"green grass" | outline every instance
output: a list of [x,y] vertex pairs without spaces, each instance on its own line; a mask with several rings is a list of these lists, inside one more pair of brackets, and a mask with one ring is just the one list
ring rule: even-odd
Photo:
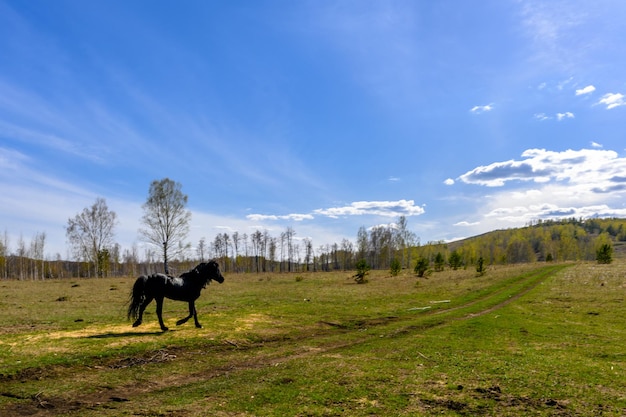
[[383,271],[371,271],[368,285],[355,285],[350,272],[289,275],[227,275],[225,284],[208,286],[197,303],[202,330],[188,324],[176,328],[174,321],[186,315],[186,304],[165,300],[164,319],[172,331],[161,333],[151,304],[141,327],[133,329],[125,319],[125,304],[133,279],[110,279],[0,282],[0,415],[27,414],[98,416],[355,416],[476,415],[511,416],[594,415],[617,416],[626,414],[626,338],[623,264],[599,265],[589,263],[560,265],[540,264],[493,268],[479,278],[471,270],[447,271],[419,280],[407,272],[393,278]]

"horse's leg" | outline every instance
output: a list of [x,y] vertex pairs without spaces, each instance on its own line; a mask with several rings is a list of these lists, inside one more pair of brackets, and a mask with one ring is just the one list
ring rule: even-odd
[[146,307],[150,304],[153,299],[152,297],[147,297],[142,303],[140,306],[137,320],[133,323],[133,327],[137,327],[142,324],[142,317]]
[[190,311],[193,307],[193,314],[196,328],[202,328],[202,326],[199,322],[197,316],[197,311],[195,307],[195,303],[196,302],[192,301],[190,303]]
[[167,331],[168,329],[165,325],[163,321],[162,314],[163,301],[164,297],[156,297],[157,308],[156,309],[157,314],[159,323],[162,330],[163,331]]
[[189,304],[189,315],[186,317],[177,321],[176,325],[181,325],[185,323],[194,315],[195,307],[193,301],[190,301]]

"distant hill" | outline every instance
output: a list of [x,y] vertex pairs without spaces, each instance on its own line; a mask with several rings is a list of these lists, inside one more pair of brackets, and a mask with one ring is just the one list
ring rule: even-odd
[[572,218],[563,220],[551,220],[534,222],[525,227],[497,230],[446,244],[448,253],[455,251],[460,254],[466,263],[474,263],[478,257],[483,257],[489,264],[497,264],[542,261],[595,260],[597,247],[603,243],[610,243],[614,249],[614,258],[626,257],[626,219],[617,218],[593,219],[586,220]]

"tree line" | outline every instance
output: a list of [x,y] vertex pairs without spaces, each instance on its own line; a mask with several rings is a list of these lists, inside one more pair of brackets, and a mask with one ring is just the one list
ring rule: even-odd
[[456,242],[429,242],[422,245],[418,236],[409,229],[406,217],[400,216],[394,224],[358,229],[355,242],[345,238],[341,242],[316,246],[310,238],[298,238],[295,229],[288,227],[275,237],[266,230],[257,230],[250,234],[237,232],[217,234],[211,242],[202,237],[193,251],[187,239],[191,214],[186,208],[187,200],[180,183],[165,178],[151,182],[139,234],[147,246],[142,254],[137,247],[123,249],[115,242],[114,235],[117,215],[107,207],[104,198],[97,198],[94,204],[68,219],[66,232],[73,260],[63,260],[59,254],[54,260],[44,258],[46,233],[37,233],[28,244],[21,236],[13,253],[9,250],[10,244],[7,231],[0,238],[0,279],[34,279],[80,277],[133,276],[148,273],[163,272],[177,275],[193,267],[196,262],[217,259],[225,272],[246,273],[354,270],[358,264],[374,269],[389,269],[393,275],[404,269],[424,272],[429,269],[436,272],[448,268],[457,269],[463,267],[542,261],[596,260],[599,248],[612,253],[613,245],[626,242],[626,219],[574,219],[536,221],[522,228],[498,230]]

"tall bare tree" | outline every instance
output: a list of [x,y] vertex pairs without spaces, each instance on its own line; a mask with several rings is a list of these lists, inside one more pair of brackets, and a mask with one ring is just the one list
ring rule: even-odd
[[16,254],[18,258],[19,262],[18,267],[19,265],[19,279],[24,280],[26,276],[26,267],[25,262],[27,254],[27,250],[26,243],[21,233],[17,243],[17,249]]
[[40,278],[43,280],[45,276],[45,270],[44,249],[46,236],[46,232],[40,233],[38,231],[31,241],[30,254],[32,266],[31,269],[31,278],[34,280]]
[[9,256],[9,237],[6,228],[1,240],[0,238],[0,278],[5,279],[9,277],[9,265],[8,260]]
[[68,225],[66,229],[66,234],[75,254],[93,265],[95,270],[96,276],[102,276],[109,266],[103,263],[108,261],[108,256],[102,256],[108,253],[114,243],[114,228],[116,224],[116,213],[108,209],[105,199],[101,198],[97,198],[95,203],[91,207],[87,208],[73,218],[68,219]]
[[306,271],[310,271],[310,264],[314,262],[313,246],[312,239],[307,237],[303,239],[304,246],[305,250],[305,254],[304,265]]
[[289,225],[284,233],[284,242],[286,246],[287,252],[287,267],[289,272],[292,272],[292,268],[294,260],[294,253],[295,255],[294,246],[294,237],[296,233],[294,229]]
[[203,262],[205,261],[205,255],[207,251],[206,242],[206,240],[203,236],[199,241],[196,250],[198,256],[200,261]]
[[182,185],[168,178],[160,180],[155,180],[151,183],[147,200],[143,205],[144,213],[142,220],[144,227],[138,231],[145,241],[156,246],[162,255],[165,273],[169,275],[168,256],[177,256],[183,254],[191,245],[184,243],[189,231],[189,223],[192,213],[185,208],[189,197],[182,192]]

